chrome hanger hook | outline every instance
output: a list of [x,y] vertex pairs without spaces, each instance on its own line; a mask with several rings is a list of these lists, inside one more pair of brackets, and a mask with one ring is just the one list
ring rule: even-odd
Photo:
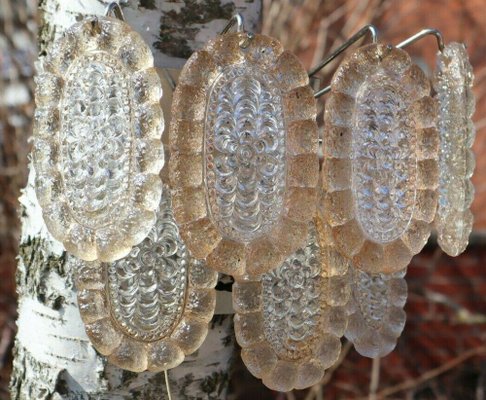
[[357,41],[368,33],[372,34],[371,35],[372,43],[376,43],[378,39],[378,35],[376,27],[370,24],[365,26],[338,48],[326,58],[322,61],[307,74],[311,77],[321,70],[323,68],[332,61],[340,54]]
[[116,18],[120,20],[125,22],[126,21],[121,7],[118,2],[111,2],[106,8],[105,12],[105,16],[109,16],[113,14]]
[[[377,43],[378,39],[378,32],[376,27],[372,24],[368,24],[362,28],[354,35],[339,47],[315,67],[309,71],[308,76],[311,77],[321,70],[343,52],[362,37],[369,33],[371,36],[372,43]],[[332,87],[328,86],[317,91],[314,96],[316,98],[320,97],[330,91]]]
[[402,49],[429,35],[433,35],[436,38],[439,51],[443,53],[444,47],[444,42],[442,34],[439,30],[432,28],[426,28],[417,33],[401,42],[396,47]]
[[229,31],[236,23],[236,32],[243,32],[244,30],[244,19],[242,15],[238,13],[234,14],[227,24],[220,33],[220,35],[223,35],[229,32]]
[[[220,33],[220,35],[224,35],[228,33],[231,28],[236,24],[236,33],[245,33],[244,26],[244,19],[241,14],[237,13],[238,14],[234,14],[227,24]],[[246,36],[240,43],[240,49],[246,49],[254,38],[254,34],[251,32],[246,32]]]

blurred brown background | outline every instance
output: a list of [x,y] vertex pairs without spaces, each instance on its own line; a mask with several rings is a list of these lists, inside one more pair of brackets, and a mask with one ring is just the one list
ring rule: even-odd
[[33,64],[36,54],[36,23],[37,3],[33,0],[0,0],[0,400],[9,398],[7,390],[11,365],[11,353],[15,331],[16,302],[15,297],[15,261],[19,231],[17,209],[20,188],[25,185],[27,173],[27,161],[29,146],[27,141],[31,130],[31,118],[34,110],[32,101],[33,85],[32,79],[33,71]]
[[[246,371],[240,362],[235,367],[231,398],[236,399],[355,399],[359,398],[416,399],[486,399],[486,276],[484,272],[486,257],[486,54],[486,0],[326,0],[265,0],[262,32],[279,38],[286,48],[295,51],[308,69],[370,21],[378,27],[382,41],[396,43],[426,27],[434,27],[442,31],[446,41],[464,41],[467,45],[476,76],[475,87],[477,106],[475,117],[477,136],[474,148],[477,158],[477,168],[473,179],[477,194],[473,206],[476,222],[470,246],[464,254],[454,259],[442,253],[433,240],[420,255],[415,257],[408,273],[409,295],[407,325],[395,351],[372,367],[372,361],[360,356],[345,343],[341,362],[327,374],[322,385],[311,390],[284,395],[268,391]],[[25,181],[32,111],[32,66],[35,59],[36,5],[34,0],[0,0],[0,399],[6,399],[11,359],[10,354],[15,333],[15,290],[14,281],[16,248],[19,232],[16,200]],[[434,59],[437,48],[434,39],[430,37],[419,42],[408,49],[416,61],[427,71],[434,69]],[[321,76],[322,83],[327,85],[339,60],[326,67]],[[322,111],[325,103],[325,96],[318,102]]]

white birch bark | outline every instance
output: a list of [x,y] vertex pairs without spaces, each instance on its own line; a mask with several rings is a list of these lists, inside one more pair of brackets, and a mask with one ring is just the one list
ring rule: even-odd
[[[164,373],[130,373],[109,365],[95,351],[88,341],[78,312],[71,274],[70,259],[59,242],[55,241],[46,230],[33,188],[35,172],[31,165],[29,181],[20,198],[22,228],[17,277],[19,300],[18,332],[14,353],[15,357],[11,385],[11,396],[13,400],[72,399],[167,399]],[[179,68],[188,55],[220,30],[235,11],[245,15],[247,30],[256,30],[260,20],[261,0],[200,0],[196,1],[126,0],[123,2],[126,20],[153,48],[156,66],[162,68]],[[212,322],[208,337],[200,350],[190,357],[179,367],[169,372],[173,399],[225,399],[230,366],[234,351],[234,339],[231,315],[216,315]],[[109,0],[38,0],[41,13],[39,39],[40,56],[49,51],[49,44],[78,19],[86,15],[102,15]]]

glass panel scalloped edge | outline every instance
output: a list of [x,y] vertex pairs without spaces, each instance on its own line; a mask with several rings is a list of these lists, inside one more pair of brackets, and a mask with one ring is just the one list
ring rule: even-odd
[[187,355],[197,350],[207,336],[209,323],[215,311],[217,273],[205,267],[204,263],[191,257],[179,234],[178,228],[174,220],[169,200],[163,195],[158,213],[156,224],[142,243],[134,247],[128,256],[113,263],[88,262],[73,258],[79,309],[89,338],[97,351],[106,356],[109,362],[123,369],[135,372],[168,370],[179,365]]
[[441,248],[449,255],[456,256],[464,251],[468,243],[470,234],[473,228],[473,215],[470,208],[474,198],[474,187],[471,180],[475,166],[475,158],[472,147],[475,137],[475,127],[472,118],[475,108],[475,99],[472,91],[474,76],[465,46],[461,43],[449,43],[437,56],[437,65],[434,77],[433,84],[439,104],[439,113],[438,124],[440,139],[439,164],[439,204],[435,224],[438,234],[438,242]]
[[153,56],[141,36],[121,21],[109,18],[89,18],[73,25],[49,48],[46,56],[38,64],[38,73],[36,77],[33,158],[36,175],[35,188],[47,228],[54,238],[62,242],[67,251],[84,260],[114,261],[127,255],[132,247],[142,241],[155,223],[155,213],[160,200],[162,184],[158,175],[164,163],[164,153],[161,138],[164,127],[164,117],[159,103],[162,95],[161,83],[153,64]]
[[323,146],[324,160],[322,174],[322,188],[325,193],[320,207],[326,210],[326,220],[332,229],[337,248],[357,266],[370,273],[391,273],[404,269],[425,244],[430,234],[430,225],[435,216],[437,206],[438,166],[438,133],[436,127],[437,105],[435,100],[430,97],[430,82],[420,68],[412,62],[410,56],[404,51],[385,44],[371,44],[358,49],[347,57],[337,69],[331,82],[331,91],[326,104],[325,117],[325,132]]
[[318,160],[318,134],[316,122],[316,104],[306,71],[294,54],[284,50],[277,40],[257,33],[250,41],[245,33],[229,33],[213,39],[200,51],[195,52],[186,63],[181,73],[172,104],[172,116],[169,137],[171,156],[169,162],[169,174],[174,197],[175,216],[188,247],[196,257],[207,260],[208,265],[221,272],[233,275],[260,274],[278,266],[286,257],[304,244],[307,236],[307,224],[314,216],[319,165]]
[[407,298],[407,284],[405,278],[406,269],[392,274],[371,274],[350,265],[351,297],[347,305],[346,310],[349,316],[345,336],[352,343],[359,354],[371,358],[383,357],[392,352],[405,326],[406,316],[404,309]]
[[242,348],[241,356],[248,370],[256,377],[261,379],[266,386],[274,390],[283,391],[307,388],[319,382],[322,378],[326,369],[335,363],[341,352],[341,338],[346,330],[347,322],[346,305],[350,297],[350,289],[348,271],[349,262],[333,248],[330,229],[318,218],[310,223],[307,244],[286,259],[284,263],[276,269],[258,277],[246,276],[236,281],[233,287],[233,306],[235,310],[235,332],[237,341]]

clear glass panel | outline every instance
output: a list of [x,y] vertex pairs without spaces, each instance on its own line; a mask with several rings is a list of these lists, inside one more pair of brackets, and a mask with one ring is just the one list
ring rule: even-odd
[[474,190],[469,180],[474,168],[474,154],[469,150],[474,141],[475,129],[472,121],[475,105],[475,101],[472,88],[474,78],[472,68],[464,45],[459,43],[450,43],[445,48],[443,52],[438,54],[438,64],[434,84],[439,104],[439,112],[438,125],[440,137],[439,168],[439,205],[436,223],[439,234],[439,243],[443,250],[449,254],[455,256],[461,253],[467,245],[473,222],[472,214],[468,211],[474,197]]

